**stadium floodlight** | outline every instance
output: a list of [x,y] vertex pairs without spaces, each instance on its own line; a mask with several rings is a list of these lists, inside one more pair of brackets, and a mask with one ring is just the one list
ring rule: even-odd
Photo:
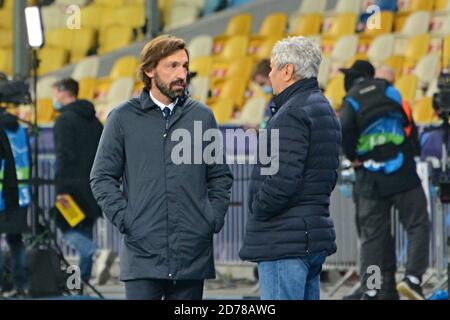
[[27,29],[28,39],[28,43],[31,48],[36,49],[41,48],[44,44],[44,35],[42,21],[41,17],[40,10],[37,6],[32,6],[34,7],[29,7],[25,8],[25,17]]

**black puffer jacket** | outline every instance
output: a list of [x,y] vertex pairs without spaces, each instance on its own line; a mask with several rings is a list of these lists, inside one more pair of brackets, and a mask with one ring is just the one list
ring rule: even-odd
[[250,210],[243,247],[240,252],[241,259],[253,261],[275,260],[290,257],[299,257],[324,251],[332,255],[336,250],[334,225],[329,213],[330,195],[336,184],[339,162],[338,158],[341,141],[341,129],[337,116],[320,90],[316,78],[312,78],[298,81],[286,89],[274,99],[275,105],[275,113],[268,125],[268,130],[279,129],[279,170],[275,175],[260,176],[261,165],[256,165],[253,170],[249,191]]
[[[102,132],[103,127],[96,117],[94,107],[88,100],[78,100],[65,106],[60,110],[61,114],[57,119],[54,126],[54,132],[56,155],[57,159],[56,190],[58,194],[70,194],[88,217],[83,223],[93,223],[94,220],[102,216],[102,212],[95,200],[92,194],[89,183],[90,173],[97,149]],[[64,224],[59,222],[59,227],[64,228]]]

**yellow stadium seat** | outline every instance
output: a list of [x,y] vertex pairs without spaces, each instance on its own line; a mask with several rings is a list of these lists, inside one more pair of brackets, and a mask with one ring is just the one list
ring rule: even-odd
[[94,0],[94,4],[96,5],[108,7],[122,7],[126,4],[127,0]]
[[214,36],[214,41],[213,54],[219,54],[222,52],[225,42],[231,37],[239,35],[250,36],[252,28],[252,23],[253,19],[251,15],[244,13],[245,14],[240,14],[232,17],[229,21],[226,29],[224,33],[215,37]]
[[145,25],[145,9],[140,5],[130,5],[124,7],[120,9],[119,14],[120,19],[118,19],[118,21],[119,25],[127,27],[135,28],[139,28]]
[[100,31],[108,28],[112,26],[118,26],[119,24],[120,19],[123,19],[120,15],[122,9],[116,8],[114,8],[102,7],[100,11],[100,16],[96,18],[101,20],[100,21],[99,26]]
[[296,36],[306,36],[315,35],[319,34],[321,30],[322,20],[322,16],[318,13],[313,13],[305,15],[299,16],[295,19],[292,27],[289,34]]
[[249,41],[248,37],[241,35],[231,37],[226,41],[224,45],[223,50],[215,59],[225,60],[229,60],[238,58],[243,57],[247,54],[247,52]]
[[72,42],[72,38],[73,34],[71,29],[66,28],[55,28],[57,29],[52,29],[47,31],[45,35],[45,45],[49,47],[56,48],[60,48],[66,50],[70,50],[71,48]]
[[120,27],[118,26],[113,26],[103,31],[103,37],[99,40],[101,40],[100,45],[98,52],[101,54],[113,51],[129,45],[132,41],[133,32],[131,28]]
[[331,105],[335,111],[339,111],[341,107],[342,103],[342,101],[346,93],[345,91],[344,84],[344,76],[342,75],[337,75],[337,76],[330,80],[327,86],[324,94],[329,100]]
[[115,61],[115,62],[113,66],[109,75],[110,78],[114,80],[119,78],[126,77],[132,77],[136,76],[138,69],[139,62],[137,58],[133,56],[124,56]]
[[253,18],[252,15],[243,13],[245,14],[240,14],[232,17],[229,21],[226,29],[224,33],[224,35],[228,37],[238,35],[243,35],[248,36],[251,34]]
[[78,81],[79,85],[79,92],[78,97],[81,99],[93,100],[95,96],[96,86],[97,80],[94,78],[83,78]]
[[407,45],[404,55],[405,59],[404,66],[404,72],[408,72],[413,69],[419,60],[428,53],[429,46],[430,40],[430,34],[423,34],[419,35],[413,37],[409,39]]
[[404,57],[402,56],[395,55],[388,58],[383,63],[395,70],[396,78],[398,78],[401,76],[403,69],[404,61]]
[[209,77],[211,72],[212,65],[213,59],[212,61],[212,57],[206,56],[202,56],[204,57],[199,57],[192,60],[190,63],[189,70],[197,72],[197,76]]
[[0,28],[9,29],[13,29],[13,14],[10,8],[0,8]]
[[414,104],[412,110],[413,114],[413,118],[416,124],[423,125],[429,124],[438,121],[438,118],[433,108],[433,104],[432,99],[431,97],[424,97],[418,101]]
[[276,12],[267,16],[264,20],[257,35],[251,38],[257,38],[278,37],[283,37],[285,33],[288,19],[286,14],[280,12]]
[[346,35],[350,35],[355,33],[356,26],[357,20],[357,15],[353,13],[343,13],[333,17],[331,23],[331,27],[324,34],[323,32],[323,37],[334,38],[338,38]]
[[277,37],[273,37],[267,39],[259,44],[256,48],[252,48],[252,50],[249,54],[254,60],[256,62],[260,61],[262,59],[270,59],[272,50],[277,41],[278,41],[282,38]]
[[450,1],[448,0],[436,0],[435,5],[434,11],[449,11],[450,7]]
[[362,36],[375,37],[382,34],[391,33],[394,23],[394,16],[393,12],[389,11],[382,11],[379,16],[375,14],[368,18],[364,32]]
[[37,104],[37,118],[38,124],[43,125],[47,125],[51,123],[56,119],[57,113],[53,106],[53,102],[51,98],[44,98],[42,99],[38,99]]
[[9,29],[0,29],[0,48],[8,48],[12,47],[13,41],[13,30]]
[[238,78],[233,78],[235,79],[230,79],[222,84],[222,83],[217,87],[211,88],[212,96],[207,102],[208,105],[215,103],[219,99],[229,98],[233,99],[233,101],[237,108],[241,109],[244,103],[244,94],[246,89],[247,83],[244,79]]
[[84,28],[71,30],[72,34],[72,44],[70,48],[71,56],[71,61],[73,62],[72,56],[77,57],[85,57],[90,49],[94,48],[96,45],[96,31],[93,29],[85,27],[87,28]]
[[225,81],[231,78],[236,78],[249,79],[253,68],[253,60],[249,57],[244,57],[228,62],[217,62],[213,63],[211,74],[211,80],[213,84],[221,81]]
[[85,28],[86,27],[95,29],[99,29],[100,28],[101,18],[101,13],[103,9],[103,8],[97,6],[91,5],[81,8],[81,28]]
[[39,55],[40,63],[38,74],[41,75],[58,70],[59,69],[64,66],[67,61],[67,51],[63,49],[59,48],[45,47],[39,51]]
[[412,105],[413,101],[414,102],[418,85],[418,77],[412,74],[410,74],[401,77],[395,81],[395,87],[401,94],[402,98]]
[[0,49],[0,72],[4,72],[9,75],[12,75],[12,69],[13,65],[12,60],[13,62],[12,55],[12,50],[8,49]]
[[[400,3],[399,10],[400,13],[406,12],[427,11],[432,11],[434,7],[435,3],[435,0],[411,0],[407,1],[398,2]],[[404,6],[400,5],[404,3]]]
[[224,99],[217,100],[214,104],[210,105],[218,124],[225,124],[231,121],[234,109],[234,105],[233,100],[228,98],[228,99],[224,98]]
[[194,59],[198,57],[205,56],[210,56],[212,52],[213,44],[213,39],[211,36],[202,34],[204,35],[199,35],[195,37],[189,42],[188,47],[188,48],[190,59]]
[[450,36],[447,36],[444,40],[443,50],[442,55],[442,65],[443,69],[449,72],[450,72],[449,67],[450,69]]
[[264,116],[265,108],[267,103],[265,98],[261,96],[257,96],[249,99],[245,104],[239,117],[230,121],[230,123],[238,125],[244,125],[254,127],[259,127],[259,125],[262,121]]

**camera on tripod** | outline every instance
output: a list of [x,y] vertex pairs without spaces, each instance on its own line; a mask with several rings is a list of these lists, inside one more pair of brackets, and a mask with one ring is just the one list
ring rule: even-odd
[[21,80],[8,80],[6,76],[0,73],[0,103],[10,103],[15,105],[26,104],[31,103],[31,96],[29,92],[29,85],[25,81]]
[[450,115],[450,73],[441,73],[438,79],[438,87],[439,91],[433,95],[433,107],[439,116],[443,121],[442,127],[443,129],[443,151],[441,163],[442,167],[442,173],[439,180],[440,198],[441,202],[446,204],[450,202],[450,177],[448,173],[448,159],[449,123],[448,123]]

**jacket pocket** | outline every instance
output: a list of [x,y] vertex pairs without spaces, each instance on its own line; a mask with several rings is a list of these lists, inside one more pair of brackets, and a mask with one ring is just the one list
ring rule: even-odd
[[215,230],[216,224],[215,212],[209,200],[210,199],[206,199],[205,207],[204,211],[204,215],[208,223],[209,227],[210,234],[214,234]]

